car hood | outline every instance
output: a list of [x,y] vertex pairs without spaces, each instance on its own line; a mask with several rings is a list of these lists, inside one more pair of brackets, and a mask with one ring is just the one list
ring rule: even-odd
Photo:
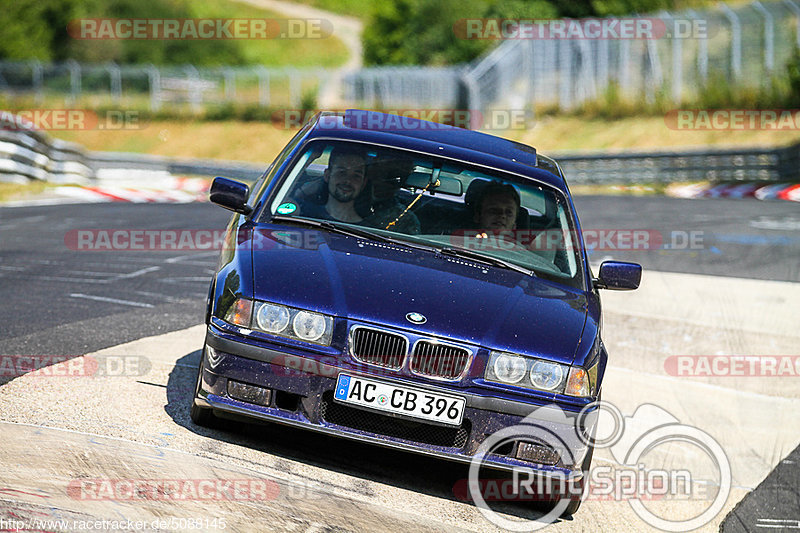
[[[255,299],[276,302],[360,321],[453,339],[489,348],[545,357],[571,364],[586,320],[586,297],[582,292],[538,278],[453,257],[370,240],[313,230],[281,229],[271,226],[257,229],[253,235],[253,294]],[[422,313],[428,321],[421,325],[411,324],[405,317],[410,312]]]

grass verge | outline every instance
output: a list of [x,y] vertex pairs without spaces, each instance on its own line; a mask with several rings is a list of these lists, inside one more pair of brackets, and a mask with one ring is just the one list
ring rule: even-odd
[[[106,130],[52,131],[53,136],[80,143],[90,150],[138,152],[181,157],[231,159],[269,163],[297,130],[283,128],[280,122],[222,120],[218,121],[196,120],[154,120],[143,120],[137,129],[112,131]],[[713,146],[720,147],[749,146],[783,146],[800,141],[800,131],[767,131],[763,130],[723,131],[686,131],[669,129],[662,117],[623,118],[615,120],[589,119],[568,117],[544,117],[530,129],[501,132],[490,132],[529,144],[545,155],[560,152],[601,150],[606,151],[682,149]]]
[[4,183],[0,182],[0,202],[23,199],[29,197],[35,196],[55,185],[39,181],[34,181],[26,184],[8,183]]

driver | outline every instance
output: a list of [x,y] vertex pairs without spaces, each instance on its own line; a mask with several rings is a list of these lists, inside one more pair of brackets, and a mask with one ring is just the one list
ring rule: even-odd
[[308,201],[303,202],[301,212],[303,216],[353,223],[360,223],[363,219],[356,209],[355,202],[366,186],[366,167],[364,154],[358,150],[347,147],[335,147],[329,157],[329,163],[323,174],[323,180],[327,187],[327,200],[323,205]]
[[415,214],[405,211],[405,206],[399,202],[395,195],[400,188],[404,177],[410,173],[414,164],[409,160],[387,159],[370,163],[368,173],[365,155],[358,149],[342,146],[333,149],[329,157],[329,164],[323,175],[323,180],[306,184],[296,192],[303,216],[360,224],[379,229],[387,229],[404,234],[419,234],[421,225]]

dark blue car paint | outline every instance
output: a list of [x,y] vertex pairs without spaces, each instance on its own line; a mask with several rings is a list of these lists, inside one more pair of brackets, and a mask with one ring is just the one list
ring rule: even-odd
[[[491,348],[587,367],[599,359],[598,384],[602,382],[608,357],[601,341],[601,307],[597,291],[592,283],[577,216],[571,221],[580,243],[583,283],[580,289],[512,271],[443,255],[321,231],[313,231],[315,246],[290,246],[277,241],[274,234],[299,228],[268,223],[267,203],[306,144],[315,139],[337,139],[402,148],[440,157],[447,157],[539,181],[563,192],[572,213],[576,212],[563,177],[537,167],[537,155],[508,142],[503,157],[480,150],[477,134],[464,130],[408,134],[343,127],[342,117],[322,116],[303,128],[273,163],[251,194],[251,215],[233,215],[213,286],[207,343],[222,354],[215,368],[206,367],[196,404],[222,412],[250,416],[467,462],[485,436],[519,421],[535,407],[552,403],[573,414],[598,398],[599,385],[593,398],[579,398],[486,381],[483,376]],[[420,388],[433,388],[467,397],[465,417],[473,425],[468,445],[458,451],[335,426],[319,419],[319,406],[323,392],[333,390],[338,372],[377,377]],[[459,380],[444,381],[357,364],[347,355],[347,333],[354,324],[370,324],[418,335],[451,340],[474,349],[474,358],[466,376]],[[222,321],[232,302],[239,297],[273,302],[322,312],[335,317],[332,346],[323,347],[240,328]],[[296,411],[247,404],[227,397],[225,387],[228,378],[298,395],[302,399]],[[576,461],[560,466],[580,478],[580,462],[587,447],[575,442]],[[489,462],[498,468],[530,464],[498,456]],[[412,325],[405,317],[410,312],[422,313],[428,319],[423,325]],[[542,472],[559,468],[541,467]]]

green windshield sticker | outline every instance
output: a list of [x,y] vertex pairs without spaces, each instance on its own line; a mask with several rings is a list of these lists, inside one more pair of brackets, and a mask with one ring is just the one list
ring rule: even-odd
[[278,214],[290,214],[297,210],[297,206],[293,203],[285,203],[278,206],[277,211]]

